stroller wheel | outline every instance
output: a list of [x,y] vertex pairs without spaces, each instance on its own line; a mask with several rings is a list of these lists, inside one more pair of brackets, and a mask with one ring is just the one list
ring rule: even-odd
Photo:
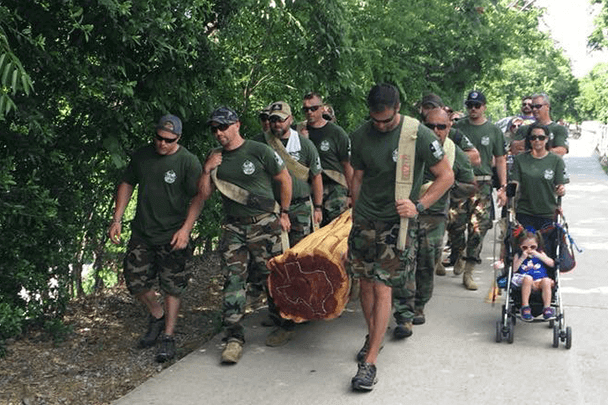
[[499,343],[502,341],[502,323],[501,321],[497,321],[496,324],[496,342]]
[[558,325],[554,325],[553,330],[553,347],[556,348],[559,346],[560,334],[559,328]]
[[551,319],[549,322],[548,326],[551,330],[553,328],[555,324],[555,320]]
[[565,347],[566,349],[570,349],[572,345],[572,332],[571,327],[567,327],[566,330],[566,340]]
[[514,323],[512,318],[510,318],[507,324],[508,328],[507,335],[507,342],[511,344],[513,343],[514,339],[514,329],[515,323]]

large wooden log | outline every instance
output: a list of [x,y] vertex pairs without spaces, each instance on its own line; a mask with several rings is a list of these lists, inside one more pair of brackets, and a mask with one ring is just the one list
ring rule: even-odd
[[351,212],[347,211],[330,223],[303,239],[299,243],[282,254],[269,260],[268,265],[270,272],[268,279],[269,292],[283,317],[299,323],[309,320],[324,319],[332,319],[340,315],[349,299],[350,283],[344,264],[344,257],[347,251],[348,236],[352,225]]

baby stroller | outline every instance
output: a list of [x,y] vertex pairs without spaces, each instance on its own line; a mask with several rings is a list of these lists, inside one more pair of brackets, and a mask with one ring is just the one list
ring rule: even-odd
[[[548,269],[548,275],[555,281],[552,289],[551,306],[556,316],[548,320],[538,316],[543,313],[543,303],[540,291],[533,291],[529,301],[533,318],[532,322],[548,322],[549,327],[553,329],[553,347],[558,348],[560,341],[565,343],[565,348],[570,350],[572,343],[572,330],[570,326],[566,326],[565,317],[560,288],[560,274],[562,270],[561,266],[566,264],[560,262],[560,249],[567,249],[567,244],[558,242],[569,237],[571,250],[573,241],[568,234],[566,222],[562,214],[558,212],[557,221],[551,226],[540,231],[550,247],[545,252],[555,260],[555,266]],[[514,239],[513,234],[520,225],[516,222],[514,213],[511,208],[513,197],[515,193],[516,184],[510,183],[507,188],[508,203],[507,220],[507,229],[504,240],[505,248],[503,274],[495,274],[498,287],[505,290],[505,303],[502,308],[502,317],[496,324],[496,342],[500,343],[505,338],[509,344],[514,342],[514,330],[517,318],[521,320],[520,310],[522,305],[520,288],[512,284],[513,274],[518,270],[513,267]],[[568,270],[572,269],[574,263],[567,263]]]

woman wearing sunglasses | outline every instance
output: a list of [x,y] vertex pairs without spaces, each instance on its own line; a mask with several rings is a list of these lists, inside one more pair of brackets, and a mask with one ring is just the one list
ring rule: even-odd
[[[527,152],[515,156],[510,178],[519,185],[515,208],[517,221],[525,227],[530,227],[539,230],[555,222],[556,211],[558,207],[558,197],[565,195],[565,185],[568,181],[565,164],[561,156],[549,151],[548,142],[550,132],[547,126],[534,122],[528,129],[525,141]],[[553,246],[546,246],[546,252],[553,252]]]

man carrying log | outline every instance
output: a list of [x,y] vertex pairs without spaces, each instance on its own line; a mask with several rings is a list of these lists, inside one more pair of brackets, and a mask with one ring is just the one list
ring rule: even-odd
[[[433,277],[436,266],[441,260],[444,236],[450,192],[446,192],[439,200],[418,215],[419,226],[417,242],[416,270],[415,313],[411,323],[418,325],[425,323],[424,307],[430,301],[433,290]],[[459,198],[461,193],[468,197],[475,193],[475,181],[472,166],[465,152],[456,145],[448,136],[452,123],[447,112],[440,108],[436,108],[429,111],[425,116],[425,126],[432,130],[439,139],[454,173],[455,183],[451,191]],[[398,323],[403,318],[407,318],[408,307],[404,304],[409,296],[408,292],[397,288],[393,288],[393,304],[395,311],[395,317]],[[434,181],[435,177],[430,170],[425,169],[424,176],[424,182],[421,193]]]
[[[268,109],[270,126],[268,131],[255,138],[255,140],[269,145],[284,161],[292,180],[292,196],[289,215],[291,227],[289,234],[289,242],[292,247],[306,236],[311,233],[313,224],[318,226],[322,219],[323,185],[321,175],[322,170],[318,152],[313,143],[291,128],[293,120],[290,106],[285,101],[278,101],[271,104]],[[275,197],[279,195],[275,186]]]
[[319,93],[311,92],[304,96],[302,109],[306,116],[306,127],[309,138],[317,148],[323,169],[323,219],[321,226],[328,224],[348,208],[349,185],[352,177],[353,168],[350,164],[350,141],[345,131],[338,125],[325,119],[324,113],[326,105]]
[[[436,136],[416,120],[399,114],[400,104],[399,92],[394,86],[387,84],[378,84],[371,89],[367,99],[371,120],[366,122],[353,133],[351,162],[354,172],[352,185],[353,209],[353,224],[349,237],[349,248],[348,259],[353,277],[360,279],[360,300],[368,331],[365,343],[357,356],[359,362],[357,374],[350,380],[354,390],[371,390],[376,381],[376,361],[389,321],[391,310],[392,287],[405,288],[409,295],[405,303],[409,309],[403,322],[411,321],[414,315],[416,234],[418,224],[415,216],[430,206],[447,191],[453,182],[453,172]],[[426,165],[436,178],[424,195],[418,198],[423,179],[423,172]],[[402,323],[396,328],[405,328]]]
[[[225,277],[222,312],[226,343],[221,359],[223,363],[237,363],[241,356],[245,339],[245,332],[241,321],[245,313],[247,279],[265,280],[268,273],[266,262],[272,257],[281,253],[281,234],[290,230],[289,212],[291,197],[291,179],[282,159],[268,146],[252,140],[245,140],[240,133],[240,122],[236,113],[228,107],[220,107],[213,112],[208,122],[212,133],[223,147],[211,151],[203,166],[203,172],[199,180],[197,196],[190,206],[186,223],[191,230],[204,202],[216,188],[222,193],[225,220],[219,248],[223,273]],[[274,181],[278,183],[280,192],[280,207],[275,200],[272,187]],[[279,318],[278,312],[269,297],[269,310]]]

